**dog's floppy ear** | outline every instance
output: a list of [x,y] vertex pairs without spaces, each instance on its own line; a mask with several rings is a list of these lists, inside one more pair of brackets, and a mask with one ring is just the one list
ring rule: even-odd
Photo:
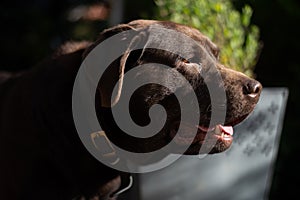
[[[115,105],[119,100],[121,95],[126,64],[128,58],[130,54],[132,49],[141,41],[141,35],[134,27],[127,24],[123,24],[106,30],[101,33],[99,39],[85,51],[84,56],[85,58],[88,53],[100,43],[106,39],[110,37],[119,33],[124,32],[120,40],[129,40],[129,44],[126,50],[122,56],[114,61],[105,71],[102,76],[98,85],[97,90],[100,94],[101,107],[111,107]],[[133,35],[131,31],[130,34],[125,34],[127,33],[123,31],[132,30],[138,34],[134,34]],[[116,94],[112,94],[114,88],[117,83],[117,90]]]

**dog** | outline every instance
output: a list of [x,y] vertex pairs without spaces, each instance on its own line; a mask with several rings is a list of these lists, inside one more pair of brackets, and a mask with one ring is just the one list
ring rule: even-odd
[[[131,152],[144,153],[150,152],[160,149],[174,140],[175,144],[168,153],[177,153],[178,149],[189,155],[199,154],[200,148],[205,153],[220,153],[229,148],[233,140],[232,127],[244,120],[253,110],[259,99],[262,87],[259,82],[241,73],[224,66],[218,61],[219,55],[219,48],[199,31],[184,25],[171,22],[148,20],[138,20],[116,26],[103,31],[95,42],[68,43],[59,48],[55,53],[30,70],[17,75],[6,75],[2,78],[0,88],[0,128],[1,140],[0,195],[1,199],[96,199],[107,200],[116,198],[116,194],[126,181],[122,181],[129,175],[104,165],[94,158],[83,145],[77,133],[72,116],[72,94],[74,82],[79,69],[83,61],[97,46],[107,39],[117,34],[127,31],[145,32],[157,27],[178,32],[191,38],[197,43],[197,47],[189,46],[183,42],[177,48],[185,48],[192,49],[197,56],[189,58],[184,58],[173,52],[160,49],[147,48],[147,44],[153,42],[150,37],[139,34],[135,36],[135,42],[145,41],[144,48],[132,50],[129,46],[124,54],[111,63],[99,81],[95,97],[95,108],[99,122],[109,139],[116,145]],[[144,72],[151,81],[159,79],[170,86],[170,89],[158,84],[148,84],[140,88],[132,95],[129,105],[130,113],[133,121],[140,126],[145,126],[151,121],[148,112],[153,105],[159,104],[163,106],[167,115],[166,122],[158,134],[148,138],[140,138],[128,136],[118,127],[113,117],[111,99],[117,103],[123,92],[122,87],[118,87],[118,96],[114,96],[112,91],[117,82],[124,78],[124,74],[137,66],[151,63],[158,63],[169,66],[174,70],[182,74],[191,85],[197,100],[196,104],[199,108],[199,119],[195,125],[183,122],[181,132],[177,133],[180,123],[181,109],[174,93],[178,88],[177,79],[164,73],[159,77],[153,77],[153,67],[149,67]],[[221,78],[223,87],[226,101],[217,103],[217,108],[225,109],[224,121],[215,121],[211,122],[213,105],[208,85],[216,80],[210,78],[217,73]],[[197,127],[196,136],[191,136],[189,132],[192,127]],[[183,94],[189,100],[189,95],[181,88]],[[171,41],[172,38],[159,38],[163,41]],[[216,69],[216,73],[209,71],[212,66]],[[125,38],[126,41],[134,38]]]

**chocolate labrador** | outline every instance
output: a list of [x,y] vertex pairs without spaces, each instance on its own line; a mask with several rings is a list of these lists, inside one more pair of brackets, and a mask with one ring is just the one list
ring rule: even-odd
[[[259,98],[262,87],[260,83],[239,72],[230,69],[218,62],[219,51],[218,47],[199,31],[184,25],[174,23],[149,20],[137,20],[129,23],[120,25],[103,31],[96,42],[67,43],[57,50],[53,55],[46,59],[30,70],[16,75],[4,74],[0,81],[0,151],[1,157],[0,174],[0,198],[9,200],[24,199],[115,199],[118,192],[126,181],[127,174],[110,168],[102,164],[89,153],[79,138],[73,121],[72,110],[72,91],[76,75],[84,59],[100,44],[108,38],[119,33],[130,30],[137,31],[147,31],[154,27],[161,27],[165,29],[174,30],[191,38],[197,43],[197,47],[189,46],[183,41],[177,46],[178,50],[190,48],[194,51],[189,58],[184,58],[176,53],[161,49],[147,48],[148,43],[153,42],[153,38],[145,36],[137,42],[144,41],[144,49],[130,49],[108,66],[98,84],[95,100],[95,108],[99,122],[110,140],[118,146],[129,151],[141,153],[154,151],[163,147],[171,141],[176,140],[171,153],[176,153],[177,149],[186,148],[184,154],[198,154],[201,147],[205,153],[217,153],[222,152],[229,148],[233,139],[233,126],[244,120],[253,110]],[[170,89],[158,84],[148,84],[139,88],[132,96],[129,105],[130,113],[133,121],[140,126],[145,126],[151,121],[148,113],[150,108],[156,104],[162,105],[165,109],[167,116],[165,124],[158,134],[148,138],[140,138],[129,136],[120,129],[114,120],[111,108],[112,90],[118,81],[123,78],[125,73],[137,66],[150,63],[157,63],[166,65],[183,75],[191,85],[196,96],[199,109],[199,120],[196,125],[185,122],[178,137],[175,137],[180,123],[181,109],[174,92],[183,88],[178,88],[177,79],[170,75],[162,73],[158,78],[151,75],[154,67],[150,67],[144,72],[150,80],[160,79],[170,86]],[[224,89],[226,101],[218,104],[217,108],[226,108],[224,121],[211,121],[212,115],[212,102],[208,84],[216,81],[210,77],[215,73],[210,71],[212,65],[223,80],[219,83]],[[191,127],[197,126],[196,136],[191,138],[189,131]],[[172,43],[172,39],[165,36],[160,38],[159,42]],[[188,100],[189,95],[182,92]],[[132,38],[123,38],[123,40],[132,40]],[[122,86],[118,94],[122,95]],[[209,140],[216,141],[210,144]]]

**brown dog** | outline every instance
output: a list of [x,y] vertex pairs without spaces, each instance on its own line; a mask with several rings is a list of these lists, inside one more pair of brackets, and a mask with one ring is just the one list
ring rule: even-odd
[[[198,154],[206,136],[208,140],[217,140],[213,147],[207,148],[207,153],[217,153],[226,150],[232,143],[232,127],[246,118],[253,110],[258,100],[262,87],[258,82],[245,76],[241,73],[231,70],[222,65],[218,61],[219,50],[209,39],[198,31],[189,27],[170,22],[164,22],[145,20],[139,20],[126,24],[117,26],[104,31],[95,43],[70,43],[64,46],[53,56],[46,59],[33,69],[20,75],[6,78],[0,86],[0,132],[1,136],[0,199],[72,199],[76,197],[99,199],[114,199],[110,196],[119,188],[121,181],[119,172],[103,165],[90,155],[81,142],[76,131],[72,116],[72,93],[74,81],[79,68],[84,58],[100,43],[111,36],[126,30],[147,30],[154,25],[177,31],[190,37],[198,43],[198,47],[192,48],[198,55],[190,58],[183,58],[174,53],[158,49],[146,48],[127,52],[110,65],[101,78],[98,87],[95,104],[98,118],[109,139],[116,145],[133,152],[150,152],[161,148],[174,139],[176,143],[172,151],[187,146],[186,154]],[[164,73],[160,78],[170,85],[171,89],[155,84],[149,84],[138,89],[132,97],[129,106],[132,118],[138,125],[143,126],[149,123],[148,109],[155,104],[163,105],[167,114],[167,120],[162,130],[153,137],[145,139],[130,137],[122,132],[114,121],[110,107],[110,102],[113,87],[125,72],[139,65],[148,63],[158,63],[170,66],[182,74],[191,84],[197,97],[197,104],[200,109],[200,118],[197,124],[186,124],[178,137],[174,138],[178,128],[180,119],[180,109],[173,92],[179,88],[172,88],[172,83],[178,81]],[[214,121],[209,128],[212,112],[212,105],[207,85],[211,80],[210,68],[213,64],[221,75],[226,96],[226,102],[221,102],[218,106],[226,109],[225,122]],[[190,140],[188,129],[193,126],[197,126],[197,135]],[[154,80],[159,78],[150,76],[153,68],[149,67],[145,72],[149,78]],[[199,71],[206,72],[207,76],[200,76]],[[148,38],[144,38],[147,44],[153,42]],[[185,47],[183,42],[179,49]]]

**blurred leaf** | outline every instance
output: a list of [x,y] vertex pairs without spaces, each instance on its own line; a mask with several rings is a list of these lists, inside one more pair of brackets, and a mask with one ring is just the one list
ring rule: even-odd
[[257,54],[260,47],[259,42],[259,29],[255,26],[251,24],[252,9],[249,5],[244,6],[241,13],[235,10],[230,0],[155,0],[157,7],[156,18],[162,20],[168,20],[188,25],[197,28],[219,46],[221,50],[220,62],[229,67],[243,72],[248,75],[253,76],[254,67],[257,61]]

